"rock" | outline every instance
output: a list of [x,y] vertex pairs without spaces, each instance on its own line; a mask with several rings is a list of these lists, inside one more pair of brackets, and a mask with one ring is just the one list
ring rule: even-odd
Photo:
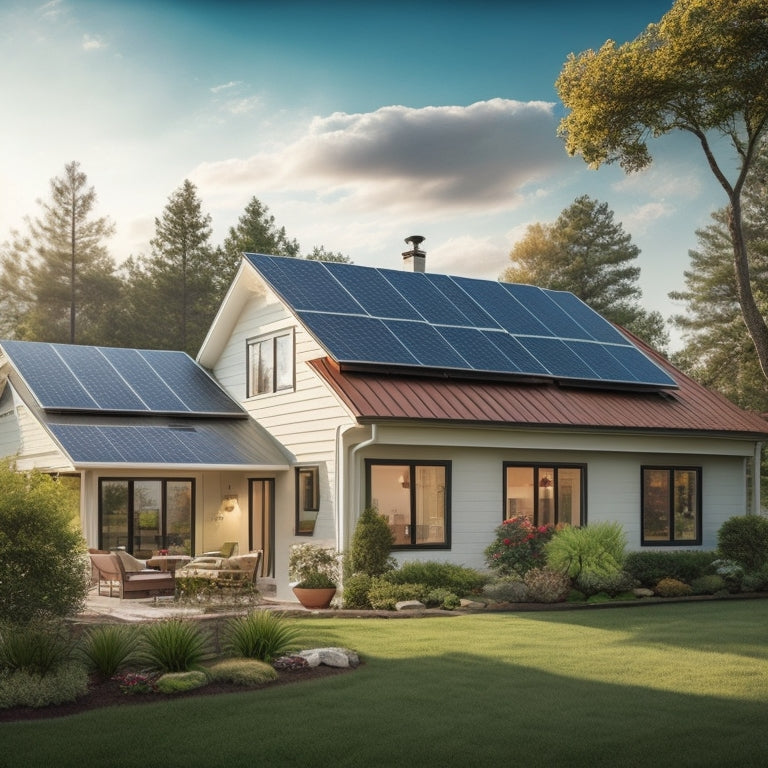
[[632,590],[634,595],[639,598],[649,597],[653,597],[655,593],[651,590],[646,588],[636,588]]
[[462,598],[460,601],[460,607],[465,609],[476,610],[481,610],[487,607],[487,603]]
[[407,600],[405,601],[401,601],[396,603],[395,608],[397,611],[412,610],[420,610],[422,611],[426,609],[426,606],[418,600]]
[[349,649],[338,647],[325,647],[301,651],[298,655],[307,661],[308,666],[312,667],[316,667],[322,664],[327,666],[343,668],[356,667],[359,665],[359,658],[356,652]]

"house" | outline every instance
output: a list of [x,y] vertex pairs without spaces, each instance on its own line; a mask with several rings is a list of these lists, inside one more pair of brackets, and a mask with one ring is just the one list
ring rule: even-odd
[[[0,453],[18,455],[18,464],[80,477],[83,528],[91,545],[148,549],[164,543],[199,552],[233,540],[250,549],[265,549],[262,578],[275,579],[278,597],[289,598],[287,564],[290,545],[310,541],[347,549],[360,511],[371,504],[389,519],[398,560],[435,559],[481,568],[495,528],[506,516],[527,515],[538,523],[575,524],[615,519],[623,525],[631,548],[714,548],[719,525],[733,515],[759,511],[759,473],[754,472],[768,423],[691,381],[638,339],[607,322],[570,293],[427,273],[420,238],[412,238],[413,248],[403,254],[405,269],[393,270],[246,254],[195,361],[179,354],[1,342],[0,372],[6,380],[0,403]],[[147,407],[139,405],[122,390],[121,379]],[[69,395],[78,381],[90,398]],[[184,408],[167,397],[177,395]]]

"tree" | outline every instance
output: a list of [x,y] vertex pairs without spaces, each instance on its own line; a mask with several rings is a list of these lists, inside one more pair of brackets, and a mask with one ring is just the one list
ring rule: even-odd
[[274,216],[269,213],[269,208],[254,196],[248,203],[236,226],[229,229],[229,233],[224,242],[221,258],[221,277],[224,292],[228,288],[239,266],[243,253],[259,253],[279,256],[298,257],[300,249],[299,242],[288,238],[284,227],[277,228]]
[[85,543],[72,515],[71,495],[66,487],[50,476],[36,471],[29,473],[18,472],[6,461],[0,464],[0,620],[23,624],[38,618],[70,615],[83,607],[88,588],[85,561]]
[[65,166],[65,176],[50,179],[51,197],[49,202],[38,201],[43,210],[40,218],[26,219],[28,230],[26,236],[14,231],[12,242],[4,244],[2,261],[3,273],[0,283],[6,301],[12,301],[16,314],[9,319],[15,326],[15,335],[27,339],[65,342],[100,342],[108,332],[108,309],[116,303],[121,289],[120,281],[115,272],[115,265],[102,242],[114,233],[114,226],[106,217],[92,218],[96,197],[93,187],[87,187],[87,175],[80,170],[79,163],[71,162]]
[[314,260],[327,262],[344,263],[349,264],[353,263],[349,257],[341,252],[337,252],[327,251],[324,246],[315,246],[310,254],[305,255],[305,260]]
[[537,223],[529,226],[525,237],[514,246],[510,254],[511,264],[500,277],[503,281],[532,284],[556,290],[570,291],[608,319],[626,328],[662,350],[669,341],[664,321],[659,312],[647,312],[638,304],[642,292],[637,284],[641,269],[634,264],[640,251],[620,224],[614,221],[614,215],[607,205],[585,195],[578,198],[551,224]]
[[[755,298],[742,218],[741,194],[768,117],[768,5],[762,0],[677,0],[671,10],[634,40],[617,47],[610,39],[598,50],[569,56],[555,86],[569,112],[559,125],[569,155],[580,154],[591,167],[618,161],[627,172],[637,171],[652,163],[647,139],[679,130],[691,133],[699,142],[710,169],[728,197],[727,219],[738,300],[745,325],[754,344],[763,374],[768,378],[768,326]],[[729,180],[726,168],[716,157],[713,141],[719,137],[728,140],[738,161],[734,180]]]
[[155,236],[150,242],[152,256],[127,260],[125,267],[130,287],[129,315],[121,323],[131,345],[167,349],[180,349],[192,353],[196,352],[208,329],[219,303],[219,264],[209,244],[211,215],[203,214],[195,185],[186,179],[171,195],[161,217],[155,219]]

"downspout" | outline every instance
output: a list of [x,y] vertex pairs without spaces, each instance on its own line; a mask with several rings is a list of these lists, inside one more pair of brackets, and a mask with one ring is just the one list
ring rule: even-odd
[[[347,518],[346,511],[342,505],[346,503],[343,492],[346,488],[348,483],[352,484],[351,492],[348,498],[355,501],[359,498],[360,474],[357,468],[357,455],[359,451],[378,442],[378,430],[376,422],[371,427],[371,437],[359,443],[352,448],[349,455],[349,464],[344,466],[349,470],[347,479],[343,477],[345,472],[341,472],[339,489],[341,496],[338,500],[339,505],[337,515],[337,538],[340,551],[344,552],[347,547]],[[343,457],[343,451],[339,436],[337,436],[338,443],[338,454]],[[341,467],[342,462],[337,459],[337,469]],[[341,482],[345,485],[342,491]]]
[[753,467],[753,493],[751,514],[759,515],[761,511],[761,468],[762,448],[763,444],[756,441],[754,450]]

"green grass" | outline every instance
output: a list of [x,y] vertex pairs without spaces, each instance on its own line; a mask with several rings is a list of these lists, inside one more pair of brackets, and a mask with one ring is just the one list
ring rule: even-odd
[[295,619],[302,632],[302,648],[326,643],[356,649],[365,663],[353,673],[301,684],[232,695],[108,709],[59,720],[0,725],[0,767],[82,766],[118,768],[158,762],[166,768],[214,764],[234,767],[261,764],[284,768],[438,766],[600,767],[762,766],[768,764],[768,738],[764,720],[768,707],[768,600],[658,605],[642,607],[527,613],[490,614],[418,619]]

